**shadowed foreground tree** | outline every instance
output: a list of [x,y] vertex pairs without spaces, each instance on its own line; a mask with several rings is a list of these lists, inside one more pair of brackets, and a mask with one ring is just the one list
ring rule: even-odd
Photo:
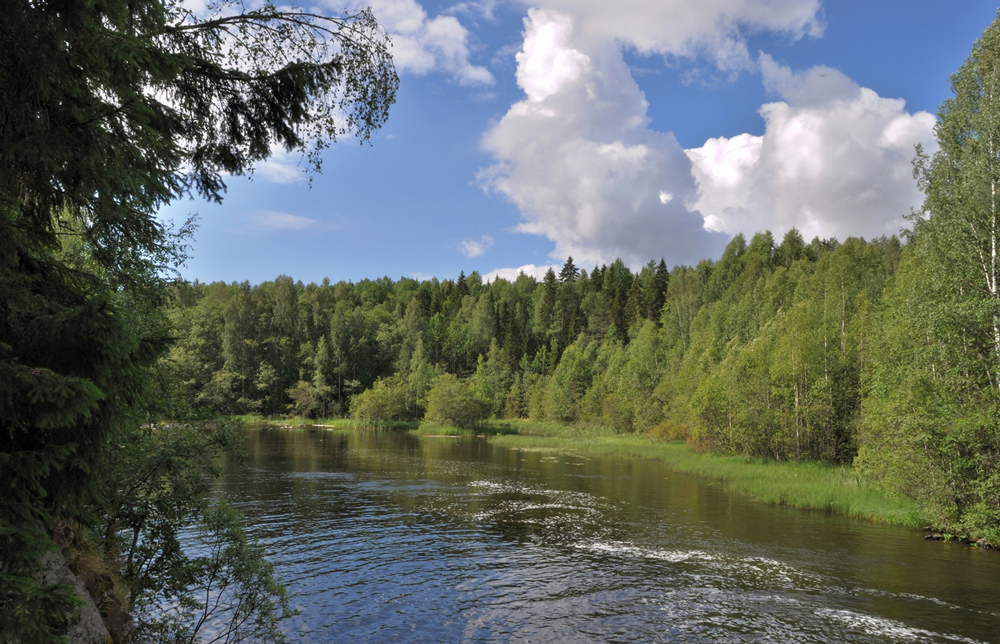
[[[398,87],[386,36],[369,11],[326,17],[267,4],[249,11],[242,2],[215,3],[212,15],[194,15],[175,0],[0,0],[0,257],[0,527],[0,633],[19,642],[49,641],[59,635],[71,595],[40,586],[35,577],[41,553],[53,547],[49,534],[56,519],[95,523],[94,509],[115,483],[105,480],[113,445],[137,427],[150,398],[145,375],[169,341],[158,307],[167,268],[177,258],[176,247],[154,214],[173,199],[194,195],[219,202],[225,190],[223,175],[248,173],[277,146],[306,155],[310,166],[319,170],[322,148],[339,137],[352,136],[364,141],[384,123]],[[65,252],[68,239],[82,247],[83,261],[69,261]]]

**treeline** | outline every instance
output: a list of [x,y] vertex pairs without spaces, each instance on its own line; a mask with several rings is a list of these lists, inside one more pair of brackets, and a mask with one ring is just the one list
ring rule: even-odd
[[184,404],[217,414],[299,414],[314,417],[351,414],[366,422],[431,419],[470,425],[490,417],[601,424],[623,432],[637,431],[693,440],[712,450],[783,459],[820,459],[844,464],[855,457],[870,314],[899,261],[902,245],[895,239],[805,242],[794,228],[778,245],[769,233],[734,238],[720,259],[668,270],[663,259],[634,273],[620,261],[585,271],[568,259],[558,274],[550,270],[540,282],[528,276],[485,283],[476,273],[453,280],[372,280],[304,285],[285,276],[263,284],[180,284],[175,287],[171,315],[179,337],[168,358]]
[[179,408],[210,414],[349,416],[368,424],[422,419],[469,427],[491,418],[548,420],[684,440],[701,449],[746,456],[859,465],[860,475],[923,503],[929,519],[957,533],[982,535],[1000,543],[1000,431],[997,424],[1000,383],[1000,296],[989,294],[983,265],[953,244],[955,224],[943,215],[916,219],[905,246],[896,238],[805,241],[794,228],[777,243],[770,233],[734,237],[719,260],[668,269],[662,259],[633,273],[621,260],[586,271],[569,260],[539,281],[527,275],[485,283],[477,273],[451,280],[381,279],[305,285],[286,276],[263,284],[175,284],[169,312],[177,337],[164,365]]

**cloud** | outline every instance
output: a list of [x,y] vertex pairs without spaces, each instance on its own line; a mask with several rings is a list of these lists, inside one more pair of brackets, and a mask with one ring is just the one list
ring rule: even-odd
[[581,42],[602,43],[617,42],[645,54],[659,54],[671,57],[693,58],[704,57],[722,71],[736,71],[753,68],[753,61],[747,50],[746,35],[763,32],[780,33],[795,41],[805,36],[820,37],[824,31],[820,0],[701,0],[694,2],[687,0],[618,0],[612,3],[605,0],[536,0],[532,6],[557,12],[570,17],[577,26]]
[[275,211],[262,211],[250,216],[252,227],[255,232],[310,231],[325,231],[332,230],[337,227],[319,220],[297,215]]
[[490,235],[484,235],[478,240],[469,239],[463,240],[460,244],[460,249],[467,258],[473,258],[481,256],[493,245],[494,241]]
[[441,15],[431,18],[420,4],[413,0],[371,0],[370,4],[376,17],[389,33],[392,43],[392,53],[395,66],[400,72],[421,75],[439,71],[448,74],[459,84],[465,86],[493,85],[494,81],[492,74],[484,67],[470,63],[470,33],[454,16]]
[[543,279],[547,271],[551,269],[558,272],[562,266],[550,265],[546,265],[538,266],[534,264],[528,264],[515,268],[498,268],[483,275],[484,282],[492,282],[498,279],[503,279],[510,282],[514,282],[518,277],[522,273],[539,281]]
[[765,87],[780,99],[759,108],[766,125],[763,136],[740,135],[735,137],[710,139],[702,147],[688,151],[699,186],[699,196],[695,206],[702,212],[708,229],[731,233],[769,229],[779,235],[796,226],[807,239],[814,237],[878,236],[898,233],[907,212],[922,200],[911,174],[911,161],[918,142],[931,152],[936,148],[933,132],[934,116],[926,112],[907,113],[904,100],[879,97],[874,91],[859,86],[839,71],[821,66],[797,73],[761,54],[760,67]]
[[269,183],[286,185],[304,183],[308,178],[308,174],[302,164],[302,156],[290,154],[279,148],[274,150],[269,158],[256,164],[253,170],[252,179]]
[[499,0],[471,0],[464,2],[459,2],[448,9],[447,13],[454,14],[466,14],[474,17],[481,17],[488,21],[496,21],[495,13]]
[[[745,39],[756,32],[778,33],[792,40],[823,35],[820,0],[704,0],[700,2],[625,0],[615,3],[593,0],[537,0],[524,21],[523,45],[516,55],[518,84],[525,94],[484,134],[483,147],[496,161],[477,175],[482,188],[504,196],[520,209],[519,231],[544,236],[554,242],[553,258],[572,256],[580,264],[605,263],[619,256],[633,267],[664,255],[672,263],[691,263],[717,254],[731,234],[769,229],[779,235],[795,225],[806,237],[876,236],[898,232],[905,214],[921,201],[909,165],[917,142],[932,152],[934,117],[926,112],[908,113],[902,100],[881,97],[829,66],[794,72],[762,53],[752,60]],[[670,63],[684,62],[684,75],[703,61],[726,73],[757,72],[774,100],[758,109],[766,127],[762,137],[749,134],[711,139],[699,148],[684,151],[671,133],[650,129],[647,103],[622,55],[625,49],[665,56]]]
[[478,173],[483,188],[503,195],[519,207],[522,217],[518,231],[545,236],[554,242],[553,258],[572,256],[580,264],[608,263],[619,256],[634,267],[664,255],[674,262],[694,262],[721,249],[725,236],[704,229],[702,216],[686,207],[698,197],[689,159],[672,134],[648,129],[647,103],[625,63],[619,43],[580,41],[573,18],[568,13],[531,9],[525,22],[524,44],[517,56],[517,79],[526,96],[486,133],[483,145],[498,163]]

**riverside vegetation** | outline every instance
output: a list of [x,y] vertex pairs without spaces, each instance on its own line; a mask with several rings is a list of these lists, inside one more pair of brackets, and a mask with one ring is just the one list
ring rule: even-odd
[[[615,433],[614,449],[652,451],[633,437],[682,440],[739,470],[756,459],[807,465],[914,502],[921,517],[948,532],[1000,543],[1000,194],[1000,23],[989,27],[953,80],[955,96],[942,106],[936,128],[940,150],[929,157],[918,150],[914,172],[927,199],[902,238],[804,241],[794,228],[777,240],[769,233],[734,237],[719,260],[668,269],[664,259],[634,271],[619,261],[581,271],[569,258],[558,273],[486,283],[475,273],[452,280],[383,279],[305,285],[285,276],[261,285],[188,283],[171,279],[192,228],[168,232],[154,218],[160,206],[185,195],[221,200],[224,175],[246,173],[278,143],[319,163],[321,148],[346,131],[364,140],[385,121],[398,84],[384,32],[367,12],[330,19],[223,2],[215,19],[199,22],[176,1],[40,3],[12,0],[0,22],[0,280],[0,556],[0,631],[5,641],[46,642],[59,638],[78,602],[71,590],[42,583],[42,555],[58,546],[69,560],[102,562],[89,571],[102,612],[127,608],[141,633],[197,641],[212,590],[223,579],[233,598],[216,616],[234,637],[281,641],[277,620],[289,605],[260,549],[245,539],[238,515],[205,496],[214,452],[234,449],[231,427],[187,423],[199,417],[235,414],[346,416],[373,425],[426,419],[444,425],[475,426],[490,418],[564,422],[587,430],[558,439],[585,446],[596,428]],[[179,533],[187,526],[203,541],[205,557],[180,549]],[[654,448],[684,466],[674,443]]]
[[[881,510],[852,509],[853,500],[834,501],[832,508],[860,516],[884,516],[913,525],[917,516],[948,532],[997,542],[998,492],[990,466],[1000,453],[986,404],[995,405],[995,390],[961,377],[990,373],[996,354],[982,353],[977,371],[970,355],[963,374],[944,366],[958,347],[991,349],[989,327],[947,325],[953,303],[916,317],[905,308],[924,301],[924,288],[913,285],[915,271],[926,271],[917,253],[929,243],[923,219],[918,219],[905,247],[897,238],[804,241],[793,229],[777,245],[769,233],[735,238],[718,261],[667,270],[663,261],[633,273],[621,262],[579,271],[571,259],[540,282],[528,276],[486,283],[475,273],[453,281],[377,280],[302,285],[285,276],[264,284],[177,284],[169,313],[179,335],[165,362],[183,402],[214,414],[244,413],[352,416],[359,423],[375,426],[422,420],[468,428],[492,419],[546,421],[664,440],[683,440],[696,449],[749,459],[816,463],[814,473],[848,466],[851,495],[889,496],[896,500]],[[973,407],[948,408],[949,417],[917,417],[946,411],[933,402],[956,395],[945,387],[962,384],[980,394]],[[557,441],[564,446],[593,442],[588,433],[563,433]],[[776,487],[767,500],[790,501],[793,493]],[[918,378],[915,385],[889,386],[890,379]],[[636,453],[660,448],[645,442],[628,448]],[[805,506],[830,508],[828,495]],[[966,421],[961,437],[950,425]],[[925,396],[920,407],[906,397]]]

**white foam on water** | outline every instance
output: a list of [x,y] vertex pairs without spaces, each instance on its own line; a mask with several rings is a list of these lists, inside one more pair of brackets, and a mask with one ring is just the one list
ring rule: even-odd
[[870,595],[890,597],[893,598],[897,597],[920,601],[926,601],[946,608],[957,609],[962,608],[938,598],[924,596],[918,594],[902,592],[893,592],[875,589],[868,589],[857,592],[864,592]]
[[731,566],[738,566],[763,576],[775,579],[789,588],[802,588],[808,584],[821,585],[825,582],[820,576],[803,571],[784,562],[764,557],[739,558],[732,562],[726,562]]
[[493,481],[480,480],[469,483],[470,486],[476,488],[482,488],[487,490],[500,491],[510,491],[514,489],[513,486],[506,484]]
[[622,543],[608,542],[594,542],[586,544],[578,544],[578,548],[597,552],[641,558],[665,561],[675,563],[694,560],[699,561],[712,561],[716,558],[703,551],[697,550],[686,551],[680,550],[670,550],[648,549]]
[[984,642],[961,636],[942,633],[936,633],[922,629],[908,626],[900,622],[886,618],[863,614],[843,609],[818,609],[814,612],[820,616],[826,617],[863,631],[868,634],[907,639],[922,642],[927,641],[931,638],[940,639],[967,644],[985,644]]

